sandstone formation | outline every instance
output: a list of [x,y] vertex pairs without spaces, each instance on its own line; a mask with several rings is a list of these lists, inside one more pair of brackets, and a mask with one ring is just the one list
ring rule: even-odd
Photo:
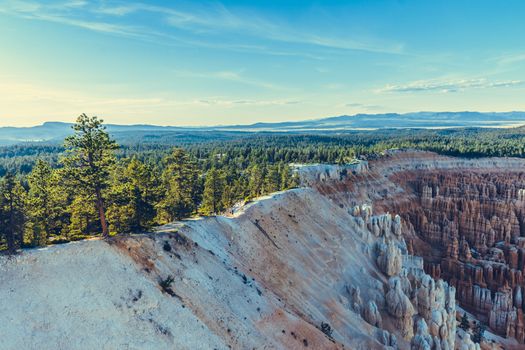
[[431,350],[432,348],[433,340],[428,331],[428,327],[424,319],[419,319],[417,325],[417,330],[416,335],[412,338],[411,343],[411,350]]
[[525,172],[486,172],[441,170],[437,171],[403,172],[393,175],[393,180],[409,193],[412,200],[394,204],[392,209],[402,216],[408,227],[406,238],[414,241],[417,248],[415,253],[426,258],[425,265],[427,272],[436,278],[444,278],[457,288],[459,300],[462,306],[474,313],[494,331],[502,335],[515,338],[520,342],[525,342],[522,289],[525,285],[523,275],[525,264],[525,224],[525,210],[522,187],[525,187]]
[[389,290],[386,296],[386,303],[388,312],[396,319],[396,326],[400,329],[402,336],[406,339],[410,339],[413,335],[413,317],[415,313],[413,305],[403,291],[399,279],[392,278],[389,283]]
[[[410,341],[411,349],[427,349],[446,350],[454,348],[456,332],[456,322],[455,289],[441,279],[436,281],[429,275],[424,272],[422,259],[408,254],[407,247],[401,235],[402,229],[401,219],[397,214],[393,220],[391,214],[373,215],[372,205],[359,205],[351,208],[349,212],[354,216],[359,226],[368,228],[368,242],[374,241],[376,261],[379,270],[389,278],[386,285],[387,291],[384,298],[384,306],[388,315],[393,318],[395,327],[403,338]],[[381,314],[375,301],[369,301],[363,304],[359,288],[349,288],[352,309],[356,312],[361,312],[364,320],[374,326],[379,327],[383,324]],[[414,320],[417,320],[417,332],[414,336]],[[430,330],[427,324],[431,325]]]
[[364,320],[373,326],[380,328],[382,328],[382,317],[376,304],[374,301],[371,300],[367,302],[365,307],[363,311],[363,316]]
[[[443,296],[441,278],[455,289],[455,296],[462,307],[471,313],[492,332],[525,344],[524,318],[525,258],[525,160],[507,158],[465,159],[438,156],[427,152],[414,152],[394,151],[368,161],[366,171],[349,174],[339,183],[318,183],[313,186],[340,205],[346,206],[351,214],[363,218],[362,226],[369,219],[366,227],[377,237],[389,232],[394,237],[402,237],[406,243],[397,247],[388,240],[380,239],[376,245],[377,263],[380,270],[388,276],[401,274],[398,263],[399,250],[405,262],[411,255],[424,257],[424,271],[431,277],[421,278],[421,285],[409,295],[404,291],[415,307],[418,314],[423,316],[432,336],[440,334],[440,326],[455,318],[454,313],[434,311],[434,305],[439,302],[436,293]],[[374,217],[359,203],[366,203],[365,208],[374,208]]]
[[401,251],[394,241],[390,240],[384,241],[377,245],[377,250],[378,254],[377,261],[378,266],[383,273],[390,277],[396,275],[400,273],[402,265],[402,256]]
[[480,350],[480,345],[473,342],[471,338],[470,334],[463,331],[459,331],[458,334],[458,343],[456,348],[459,350]]

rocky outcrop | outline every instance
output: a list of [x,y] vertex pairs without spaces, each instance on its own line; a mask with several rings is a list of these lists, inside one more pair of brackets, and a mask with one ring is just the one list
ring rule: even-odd
[[[378,305],[383,305],[386,312],[385,317],[391,318],[396,330],[402,338],[410,341],[412,349],[454,349],[456,326],[455,289],[442,280],[435,280],[429,275],[424,272],[424,266],[422,258],[408,254],[408,249],[401,235],[402,226],[400,217],[387,214],[374,216],[371,205],[359,205],[352,208],[350,212],[355,218],[357,224],[368,232],[364,237],[367,242],[374,245],[374,254],[377,267],[389,279],[385,287],[387,291],[384,297]],[[376,327],[381,327],[384,323],[380,308],[374,300],[363,301],[360,289],[356,287],[347,287],[351,309],[362,316],[365,321]],[[386,345],[388,341],[388,334],[384,334],[381,342]],[[418,320],[416,333],[414,336],[414,320]]]
[[380,343],[393,349],[397,349],[398,348],[398,344],[396,336],[386,330],[380,329],[378,327],[377,334],[377,338]]
[[461,350],[480,350],[480,345],[473,342],[469,333],[459,330],[457,339],[458,337],[457,345],[456,349]]
[[[315,187],[357,218],[357,224],[372,233],[365,239],[376,242],[373,250],[379,270],[389,277],[399,277],[403,274],[428,274],[435,283],[423,278],[420,286],[411,281],[412,289],[404,288],[404,293],[411,301],[417,314],[424,316],[430,333],[439,334],[439,325],[451,322],[454,317],[450,312],[434,312],[435,294],[441,288],[437,281],[442,279],[455,290],[455,296],[460,305],[496,334],[525,343],[524,319],[525,263],[525,161],[521,159],[503,158],[465,159],[439,156],[428,152],[392,151],[369,160],[366,171],[345,176],[342,181],[318,183]],[[418,260],[417,256],[423,257],[424,271],[418,272]],[[403,244],[393,244],[383,236],[387,236]],[[399,250],[403,261],[401,270],[398,263]],[[411,258],[412,268],[408,263]]]
[[413,318],[415,311],[413,306],[409,299],[403,291],[400,280],[397,278],[391,278],[389,282],[389,290],[386,296],[386,304],[389,314],[396,319],[396,325],[405,339],[410,339],[413,335]]
[[377,264],[381,271],[390,277],[397,275],[401,272],[402,262],[402,255],[401,251],[397,245],[393,240],[384,240],[376,245],[377,255]]
[[[412,339],[410,344],[411,350],[432,350],[434,342],[428,331],[428,327],[424,319],[419,319],[417,323],[417,330],[416,335]],[[441,344],[438,345],[441,346]]]
[[371,300],[369,300],[366,304],[366,305],[363,311],[363,317],[365,321],[374,326],[380,328],[382,328],[382,317],[377,306],[375,302]]
[[464,307],[475,314],[497,333],[524,342],[525,338],[523,314],[524,309],[522,291],[524,287],[525,257],[525,208],[524,200],[525,172],[500,172],[454,171],[400,172],[392,176],[393,181],[406,191],[410,199],[389,205],[388,209],[395,212],[402,217],[408,229],[405,233],[406,239],[416,242],[414,253],[426,257],[425,264],[426,271],[435,278],[444,278],[457,288],[459,300]]
[[347,291],[349,291],[351,304],[350,303],[351,308],[355,313],[360,314],[361,314],[363,301],[362,301],[360,293],[360,288],[358,287],[352,287],[348,288],[347,286]]

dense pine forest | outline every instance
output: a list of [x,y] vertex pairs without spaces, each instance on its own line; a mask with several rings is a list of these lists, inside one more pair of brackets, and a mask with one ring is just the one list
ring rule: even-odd
[[80,239],[99,234],[105,237],[118,233],[143,232],[154,226],[197,215],[212,215],[222,213],[238,202],[246,201],[264,194],[296,187],[297,180],[288,164],[282,156],[274,156],[262,149],[209,147],[184,149],[180,147],[153,145],[146,147],[121,147],[112,139],[99,119],[82,115],[74,126],[74,134],[66,139],[63,145],[34,145],[9,147],[2,150],[3,165],[0,186],[0,228],[1,248],[11,253],[23,247],[34,247]]
[[23,247],[34,247],[71,241],[101,234],[106,237],[119,233],[144,232],[157,225],[197,215],[212,215],[227,212],[238,202],[244,202],[265,194],[296,187],[299,182],[291,169],[290,163],[347,163],[356,158],[369,156],[393,148],[411,148],[435,151],[442,154],[471,157],[490,156],[525,156],[525,128],[501,129],[396,130],[316,134],[242,133],[208,135],[204,138],[157,139],[149,137],[114,141],[98,118],[81,115],[74,126],[72,135],[61,144],[34,143],[0,147],[0,249],[12,253]]

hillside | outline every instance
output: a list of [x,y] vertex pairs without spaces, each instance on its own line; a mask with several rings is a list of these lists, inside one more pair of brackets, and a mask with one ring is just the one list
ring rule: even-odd
[[[0,311],[1,333],[5,349],[113,349],[117,348],[140,349],[228,349],[266,348],[289,349],[373,349],[406,348],[411,344],[433,343],[440,350],[462,345],[462,349],[476,349],[466,334],[456,328],[456,288],[424,273],[424,260],[410,254],[428,254],[423,241],[414,241],[414,223],[396,203],[403,203],[411,192],[404,186],[396,185],[396,173],[459,169],[472,172],[501,169],[520,175],[525,169],[523,160],[497,159],[470,161],[420,153],[396,153],[371,162],[342,167],[319,165],[300,168],[305,187],[276,194],[252,203],[230,217],[220,216],[180,222],[160,227],[155,233],[117,237],[109,242],[91,240],[27,251],[13,258],[1,257]],[[518,327],[507,340],[493,334],[488,338],[512,346]],[[476,315],[476,308],[465,306]]]

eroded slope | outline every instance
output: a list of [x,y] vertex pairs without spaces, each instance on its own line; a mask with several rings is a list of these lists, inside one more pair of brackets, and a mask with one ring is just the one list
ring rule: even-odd
[[466,173],[459,170],[412,172],[400,172],[392,179],[410,193],[411,201],[393,201],[390,207],[402,216],[409,226],[407,232],[416,253],[426,257],[426,269],[432,276],[444,278],[457,288],[458,299],[463,307],[472,312],[499,334],[516,338],[519,342],[524,343],[523,302],[525,243],[524,206],[525,171],[511,171],[506,170],[473,170]]
[[[13,259],[1,258],[0,317],[0,336],[8,340],[5,348],[89,349],[94,348],[163,349],[167,348],[188,349],[343,349],[427,349],[476,348],[467,335],[456,332],[456,313],[455,288],[423,271],[423,259],[410,255],[412,251],[426,253],[424,240],[407,215],[412,201],[417,199],[416,193],[394,179],[400,172],[440,168],[456,168],[461,161],[419,153],[410,155],[397,155],[346,167],[312,166],[300,169],[307,187],[278,194],[250,205],[234,217],[213,217],[168,225],[153,234],[117,238],[111,242],[90,241],[25,252]],[[461,163],[465,168],[481,165]],[[523,164],[511,161],[518,170]]]
[[456,295],[460,305],[489,327],[490,331],[508,338],[510,344],[514,337],[519,343],[524,343],[523,309],[523,271],[525,262],[524,249],[525,235],[524,214],[525,162],[518,159],[495,158],[471,160],[445,157],[423,152],[393,152],[369,163],[369,171],[347,175],[343,181],[316,181],[315,177],[308,180],[320,191],[345,206],[351,206],[358,202],[368,202],[377,212],[400,216],[408,251],[412,254],[424,257],[426,272],[436,279],[442,278],[458,289]]

